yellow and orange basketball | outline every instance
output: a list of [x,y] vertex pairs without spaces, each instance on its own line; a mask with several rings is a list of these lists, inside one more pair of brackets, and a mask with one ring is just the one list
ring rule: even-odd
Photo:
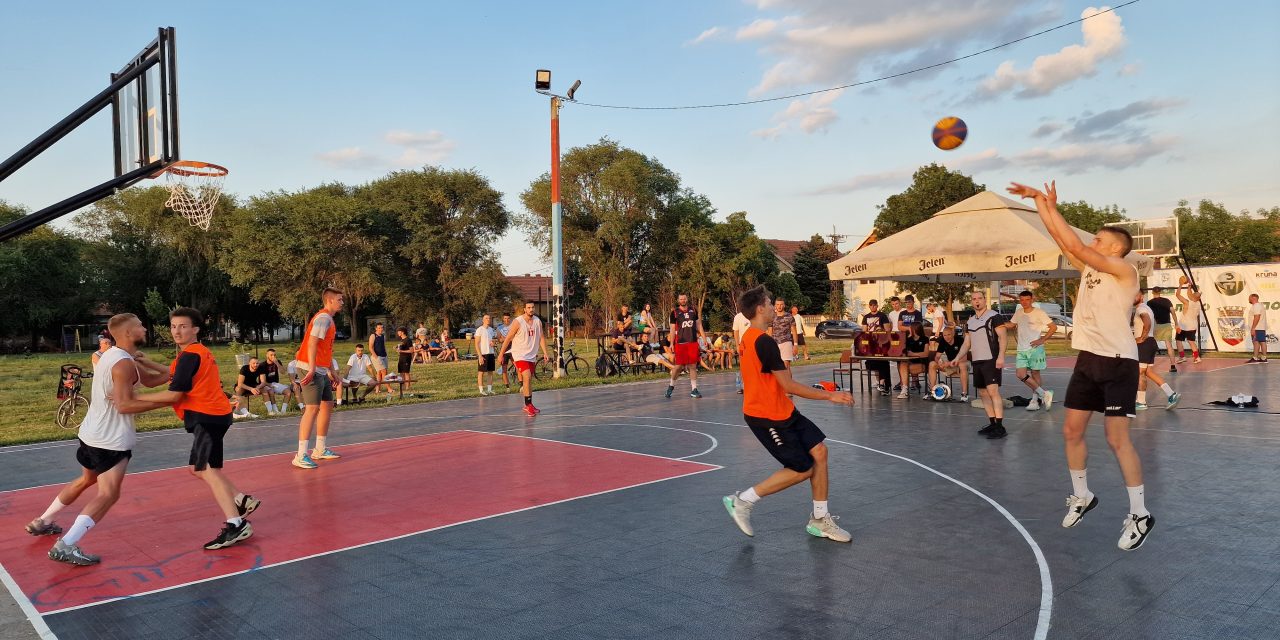
[[967,136],[967,126],[964,121],[957,117],[944,117],[936,123],[932,133],[932,139],[935,146],[943,150],[952,150],[959,147],[965,140]]

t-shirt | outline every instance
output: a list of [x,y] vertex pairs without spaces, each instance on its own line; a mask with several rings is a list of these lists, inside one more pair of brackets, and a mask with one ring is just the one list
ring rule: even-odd
[[[1135,339],[1142,340],[1149,338],[1154,337],[1155,333],[1154,312],[1147,304],[1140,304],[1135,307],[1133,321],[1133,334]],[[1150,326],[1147,331],[1145,337],[1142,333],[1142,316],[1146,316]]]
[[1018,351],[1024,351],[1032,348],[1031,342],[1039,338],[1052,322],[1047,313],[1041,309],[1034,307],[1029,311],[1025,311],[1020,304],[1015,311],[1012,320],[1017,329],[1017,347]]
[[288,363],[286,367],[286,371],[291,378],[295,378],[299,377],[298,373],[298,367],[299,361],[295,359]]
[[802,316],[798,315],[793,315],[795,322],[796,326],[796,330],[799,335],[804,335],[805,330],[805,326],[804,321]]
[[881,331],[890,329],[890,320],[884,312],[866,313],[861,321],[867,331]]
[[788,312],[775,315],[772,323],[771,330],[772,337],[779,343],[788,343],[793,342],[792,329],[795,325],[795,318]]
[[750,327],[744,335],[744,346],[741,361],[741,373],[744,387],[743,412],[747,417],[771,421],[784,421],[791,417],[795,407],[772,373],[786,369],[777,341],[760,330]]
[[677,344],[690,343],[696,342],[697,338],[697,327],[698,315],[696,311],[691,308],[683,309],[677,308],[672,311],[670,318],[670,324],[676,328],[677,336]]
[[971,340],[970,348],[973,362],[979,361],[992,360],[999,349],[997,327],[1006,323],[1006,319],[992,309],[987,309],[984,313],[971,317],[966,323],[966,331]]
[[368,354],[353,354],[349,358],[347,362],[347,366],[351,367],[350,371],[348,375],[350,379],[357,379],[368,376],[367,369],[371,364],[371,360]]
[[623,322],[624,326],[629,322],[633,321],[632,315],[629,313],[625,313],[619,312],[614,319],[618,322]]
[[741,344],[741,337],[750,326],[750,322],[743,313],[739,313],[734,316],[732,323],[732,328],[734,340]]
[[478,355],[490,355],[494,354],[495,347],[493,343],[497,335],[496,330],[492,327],[480,326],[475,333]]
[[887,317],[889,321],[889,325],[884,329],[893,330],[899,330],[899,322],[901,310],[894,310],[887,313]]
[[938,352],[944,355],[948,361],[954,361],[958,355],[961,345],[961,341],[957,340],[949,343],[944,336],[939,336],[936,342]]
[[239,374],[244,377],[244,386],[251,388],[255,388],[261,384],[263,377],[266,373],[261,364],[256,371],[250,369],[249,365],[244,365],[239,369]]
[[405,337],[398,346],[399,356],[398,363],[401,365],[408,365],[412,363],[414,346],[412,339]]
[[[912,353],[927,353],[928,339],[923,337],[916,338],[909,334],[905,341],[905,352]],[[925,356],[918,356],[914,359],[923,361],[927,360],[927,355]]]
[[499,337],[504,340],[508,336],[510,328],[509,324],[500,324],[496,326],[496,330]]
[[1192,300],[1188,299],[1181,310],[1178,321],[1179,329],[1186,331],[1196,331],[1199,327],[1199,323],[1201,307],[1200,301]]
[[1162,297],[1154,297],[1145,303],[1153,313],[1156,324],[1171,324],[1173,304],[1168,298]]
[[511,342],[511,354],[513,359],[518,361],[535,362],[542,342],[543,332],[541,320],[535,316],[531,320],[522,315],[512,321],[510,329],[515,334]]
[[929,317],[930,322],[932,323],[935,333],[940,334],[945,325],[945,314],[940,308],[936,308],[934,312]]
[[918,309],[913,310],[904,310],[900,311],[897,320],[899,328],[905,328],[913,324],[920,324],[924,322],[924,313]]
[[424,327],[420,327],[416,329],[414,335],[418,338],[422,340],[426,339],[428,334],[428,330]]
[[[1260,301],[1250,306],[1249,317],[1246,321],[1246,326],[1252,330],[1268,330],[1267,324],[1266,305]],[[1258,321],[1256,326],[1253,325],[1253,317],[1258,315]]]
[[[203,344],[195,343],[186,347],[170,365],[171,378],[168,390],[180,392],[184,394],[181,400],[173,406],[176,415],[186,421],[190,415],[199,422],[222,423],[216,417],[229,417],[232,410],[227,396],[223,390],[215,358]],[[296,360],[289,366],[295,366]]]
[[269,383],[279,383],[280,364],[279,361],[267,361],[260,364],[260,369],[265,370],[266,381]]

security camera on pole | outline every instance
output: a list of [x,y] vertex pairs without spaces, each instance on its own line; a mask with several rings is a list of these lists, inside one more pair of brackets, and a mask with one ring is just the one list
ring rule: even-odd
[[551,97],[551,175],[550,179],[552,208],[551,219],[552,253],[552,265],[553,323],[555,327],[555,346],[556,362],[554,378],[562,378],[565,374],[563,352],[565,329],[564,284],[564,274],[562,252],[562,210],[560,194],[559,166],[560,162],[559,143],[559,111],[562,100],[573,101],[575,92],[581,84],[581,80],[575,81],[564,97],[551,93],[551,71],[541,69],[536,71],[535,82],[535,91]]

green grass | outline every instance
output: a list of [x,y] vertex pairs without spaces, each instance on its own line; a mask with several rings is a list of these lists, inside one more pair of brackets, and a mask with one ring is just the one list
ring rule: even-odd
[[[0,378],[4,383],[0,388],[0,446],[76,438],[75,427],[63,431],[53,423],[59,402],[55,396],[59,367],[66,362],[78,364],[91,371],[89,353],[81,354],[44,354],[29,356],[0,356]],[[391,404],[413,404],[477,396],[475,360],[465,360],[458,363],[414,365],[414,390],[420,397],[391,401],[371,401],[361,405],[339,407],[338,411],[354,411]],[[600,379],[592,372],[558,380],[536,380],[534,391],[662,379],[667,372]],[[851,339],[818,340],[811,338],[807,341],[812,359],[801,364],[818,364],[838,361],[840,352],[850,347]],[[160,410],[138,415],[137,425],[139,432],[176,428],[182,426],[171,410]],[[231,350],[224,346],[214,346],[213,351],[220,365],[221,376],[228,390],[233,386],[238,370]],[[594,363],[596,352],[595,341],[580,340],[566,342],[566,348],[573,348],[590,363]],[[1050,356],[1074,355],[1067,340],[1051,340],[1046,347]],[[339,344],[336,350],[339,362],[345,362],[355,343]],[[283,362],[292,360],[291,345],[275,345]],[[264,408],[260,400],[253,399],[252,412],[264,414]],[[1207,353],[1205,357],[1240,357],[1240,354]],[[89,380],[85,387],[85,396],[89,394]],[[271,345],[261,345],[262,352]],[[498,389],[503,388],[498,377]]]

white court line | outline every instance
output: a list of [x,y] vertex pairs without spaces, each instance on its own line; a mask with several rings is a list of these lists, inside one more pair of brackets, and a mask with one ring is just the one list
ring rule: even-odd
[[[43,614],[48,616],[106,604],[121,600],[135,598],[244,574],[342,552],[481,521],[587,498],[719,470],[724,467],[698,462],[689,462],[706,468],[687,473],[629,485],[541,504],[489,515],[412,532],[396,536],[318,553],[285,561],[259,566],[244,570],[121,597],[54,610]],[[466,432],[542,441],[564,445],[605,450],[672,461],[682,461],[673,458],[553,440],[510,434],[467,430],[463,429],[444,433]],[[27,607],[31,606],[24,596],[20,602],[27,602]]]
[[4,584],[11,596],[17,603],[30,623],[34,628],[38,636],[44,640],[57,640],[56,636],[44,621],[42,616],[34,607],[26,596],[21,590],[8,572],[0,564],[0,583]]
[[710,439],[712,443],[711,447],[697,454],[673,458],[677,460],[685,460],[702,456],[715,450],[718,446],[718,440],[709,434],[700,431],[655,425],[624,423],[606,423],[602,424],[564,425],[533,427],[524,427],[499,431],[481,433],[497,433],[504,434],[524,430],[543,430],[569,428],[586,427],[620,426],[633,427],[642,427],[687,432],[702,435]]

